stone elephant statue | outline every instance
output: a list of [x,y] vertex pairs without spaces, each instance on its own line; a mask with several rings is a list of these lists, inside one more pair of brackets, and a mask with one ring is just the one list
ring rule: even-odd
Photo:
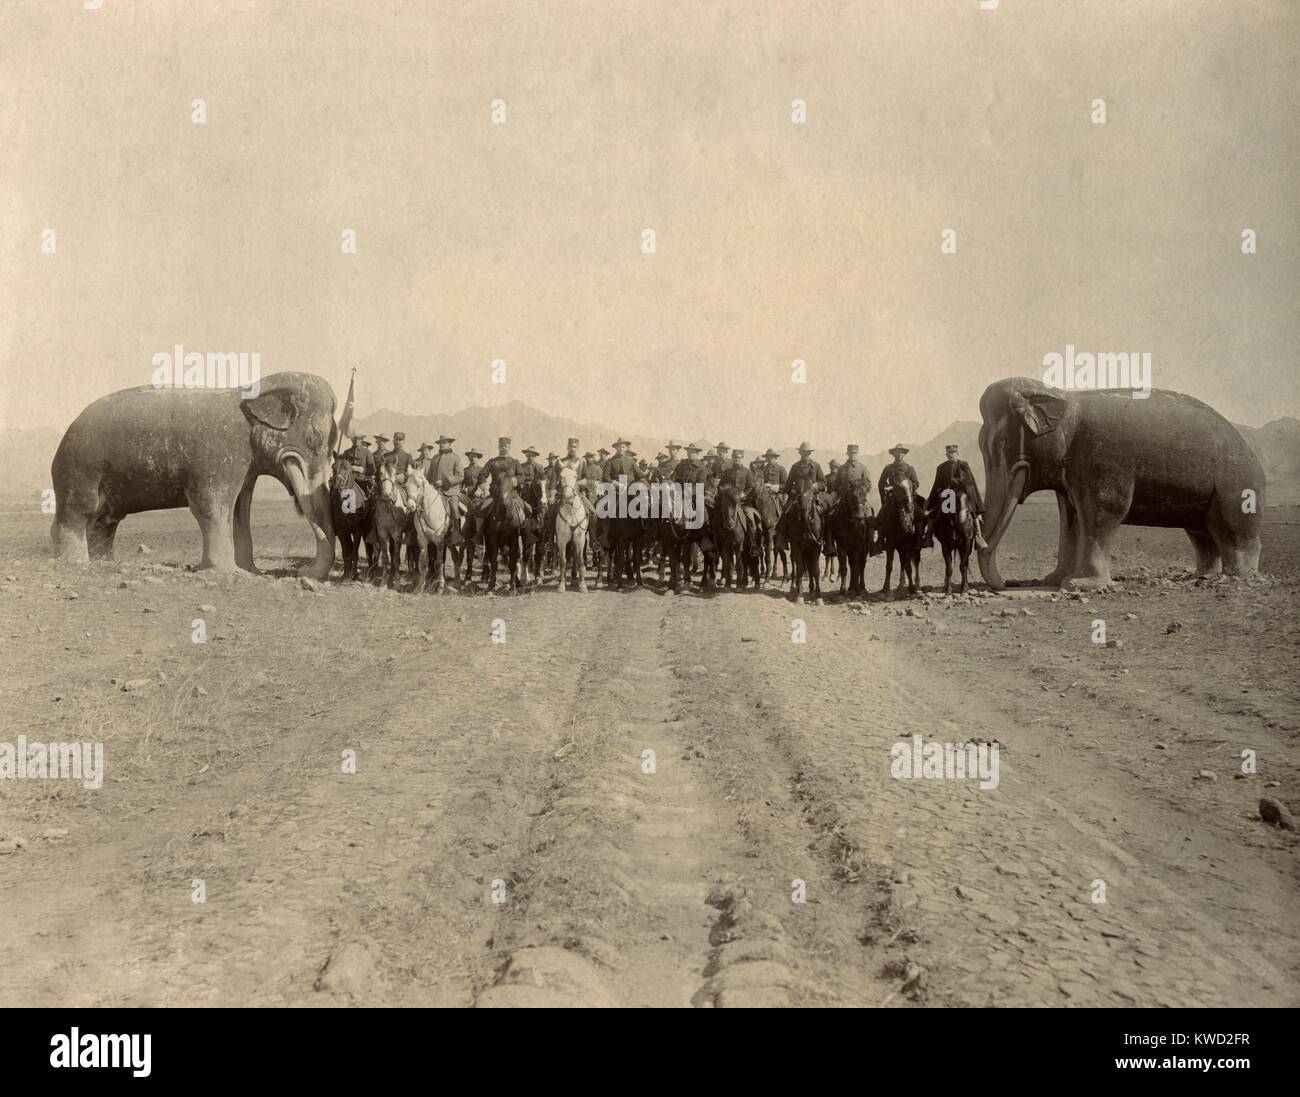
[[1006,587],[997,565],[997,548],[1019,503],[1032,491],[1053,490],[1057,495],[1059,522],[1057,565],[1040,584],[1088,588],[1110,583],[1110,543],[1121,524],[1183,528],[1192,542],[1199,574],[1249,575],[1257,571],[1265,480],[1261,463],[1233,425],[1206,404],[1180,393],[1153,389],[1147,398],[1134,398],[1131,390],[1061,391],[1029,378],[1011,378],[990,384],[979,401],[983,423],[978,437],[986,476],[987,547],[977,557],[983,577],[993,590]]
[[247,397],[238,389],[156,388],[150,385],[114,392],[89,405],[68,428],[53,459],[52,475],[57,507],[52,534],[61,555],[74,563],[111,555],[117,526],[125,516],[139,512],[188,506],[199,524],[203,543],[200,568],[254,570],[250,515],[253,488],[259,475],[274,476],[292,493],[315,536],[315,559],[301,570],[302,575],[325,579],[332,566],[335,548],[328,486],[337,435],[334,392],[326,381],[312,374],[288,372],[263,377],[257,397]]

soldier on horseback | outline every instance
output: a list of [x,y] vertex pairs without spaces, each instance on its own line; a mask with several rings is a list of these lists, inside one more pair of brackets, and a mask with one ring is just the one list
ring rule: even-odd
[[353,444],[342,455],[350,464],[354,479],[369,492],[373,487],[376,470],[374,457],[370,452],[364,434],[353,433],[349,436]]
[[959,448],[955,443],[944,447],[948,459],[937,467],[934,482],[927,501],[928,509],[932,516],[940,511],[944,501],[943,496],[945,491],[952,490],[958,498],[964,494],[970,508],[975,525],[975,545],[982,550],[988,547],[982,533],[983,502],[971,468],[958,454]]
[[732,463],[722,474],[720,483],[733,487],[737,500],[743,503],[751,501],[753,493],[757,486],[757,480],[752,470],[744,462],[744,449],[734,449],[732,453]]
[[486,519],[491,513],[498,498],[502,496],[519,481],[520,463],[508,453],[513,440],[505,436],[498,438],[499,454],[488,461],[477,474],[476,487],[490,478],[490,495],[477,507],[477,514],[480,519]]
[[450,544],[458,544],[461,540],[460,529],[466,505],[462,490],[466,475],[459,456],[450,449],[456,439],[442,434],[437,440],[438,452],[429,462],[425,470],[425,479],[441,492],[452,515],[452,528]]

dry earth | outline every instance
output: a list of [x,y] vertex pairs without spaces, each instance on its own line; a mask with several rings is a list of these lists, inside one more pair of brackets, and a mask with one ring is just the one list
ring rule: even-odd
[[[1300,813],[1300,581],[1294,573],[1300,526],[1280,513],[1269,520],[1265,581],[1196,584],[1181,534],[1128,530],[1115,569],[1129,578],[1116,592],[1075,599],[1040,592],[796,607],[772,593],[666,596],[657,592],[421,597],[356,587],[307,590],[284,573],[304,536],[292,514],[277,513],[256,531],[260,563],[282,577],[192,573],[196,535],[187,513],[145,516],[123,524],[118,562],[67,572],[50,559],[41,516],[10,515],[0,547],[0,649],[6,697],[3,740],[103,742],[108,775],[98,791],[70,781],[0,780],[0,982],[0,1005],[400,1004],[443,1005],[1295,1005],[1300,998],[1299,837],[1259,818],[1263,796]],[[892,778],[890,746],[912,738],[997,743],[1000,783]],[[1055,516],[1024,507],[1003,563],[1010,574],[1045,570]],[[1091,643],[1095,618],[1122,647]],[[1255,751],[1258,772],[1242,774],[1242,750]],[[206,622],[207,643],[192,643],[193,620]],[[937,554],[926,554],[924,580],[935,582]],[[806,621],[806,643],[792,642],[795,619]]]

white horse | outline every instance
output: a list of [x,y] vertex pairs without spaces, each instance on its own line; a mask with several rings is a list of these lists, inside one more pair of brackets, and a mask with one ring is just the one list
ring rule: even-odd
[[590,521],[590,516],[583,500],[577,490],[578,476],[575,470],[566,466],[561,469],[559,476],[559,500],[556,513],[556,538],[557,562],[560,590],[564,590],[567,578],[566,555],[566,546],[571,546],[578,579],[578,592],[587,593],[584,558]]
[[428,576],[429,560],[435,561],[437,570],[437,593],[445,590],[445,546],[451,532],[451,514],[442,493],[421,474],[407,475],[403,489],[404,500],[414,517],[414,532],[418,547],[419,571],[418,591],[424,591]]

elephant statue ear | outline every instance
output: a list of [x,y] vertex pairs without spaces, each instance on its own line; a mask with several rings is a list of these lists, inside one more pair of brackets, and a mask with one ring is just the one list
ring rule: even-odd
[[286,430],[297,417],[300,411],[299,404],[293,393],[284,389],[277,389],[261,393],[258,397],[243,400],[242,405],[246,413],[264,425],[277,430]]
[[1026,394],[1015,390],[1011,395],[1010,406],[1013,414],[1021,419],[1030,433],[1036,436],[1052,431],[1065,414],[1067,403],[1062,397],[1046,392]]

